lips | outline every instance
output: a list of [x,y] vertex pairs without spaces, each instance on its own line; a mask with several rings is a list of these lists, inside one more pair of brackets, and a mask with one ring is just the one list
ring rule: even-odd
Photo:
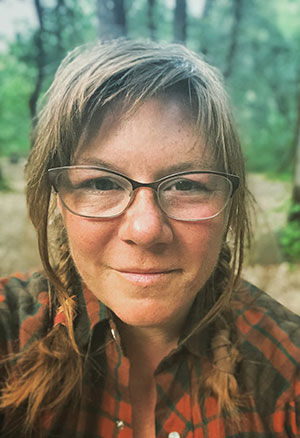
[[160,274],[169,273],[175,271],[175,269],[163,269],[159,268],[145,269],[132,268],[130,269],[118,269],[116,270],[123,273],[136,274]]
[[121,269],[115,270],[120,274],[122,278],[132,283],[143,286],[152,285],[158,282],[168,279],[173,274],[179,271],[174,269],[170,270],[165,270],[154,268],[150,269],[144,270],[138,269],[125,269],[119,270]]

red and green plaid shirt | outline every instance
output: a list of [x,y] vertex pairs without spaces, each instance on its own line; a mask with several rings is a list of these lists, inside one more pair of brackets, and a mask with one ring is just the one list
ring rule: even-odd
[[[300,389],[299,374],[300,352],[300,318],[251,285],[245,284],[234,295],[232,303],[239,340],[238,347],[243,358],[236,371],[236,376],[241,392],[248,394],[240,410],[238,429],[228,415],[218,413],[217,400],[212,396],[202,397],[201,377],[210,364],[210,327],[192,335],[160,363],[155,373],[157,400],[155,412],[156,438],[275,438],[300,437]],[[43,437],[80,438],[132,438],[132,410],[129,389],[129,361],[122,351],[118,334],[109,310],[86,289],[78,298],[78,312],[74,322],[76,340],[80,348],[87,353],[86,370],[82,395],[79,405],[73,406],[71,401],[58,412],[49,413],[43,424]],[[27,280],[16,278],[5,278],[0,281],[0,346],[2,354],[23,350],[36,337],[43,336],[51,324],[63,323],[63,315],[58,313],[52,322],[49,315],[47,282],[41,275],[37,274]],[[189,317],[189,327],[193,327],[201,314],[196,299]]]

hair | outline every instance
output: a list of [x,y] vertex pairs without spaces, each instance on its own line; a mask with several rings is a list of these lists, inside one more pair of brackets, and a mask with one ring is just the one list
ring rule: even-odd
[[[27,201],[30,217],[37,232],[40,255],[49,285],[51,301],[56,307],[61,306],[66,318],[66,326],[56,326],[43,338],[34,342],[18,359],[17,363],[11,369],[3,391],[1,406],[7,410],[11,425],[17,415],[23,415],[23,425],[30,435],[37,421],[38,414],[49,409],[56,409],[68,400],[75,391],[79,394],[82,377],[83,356],[75,341],[72,321],[76,306],[76,288],[81,283],[70,254],[65,230],[60,218],[55,216],[54,206],[55,198],[47,173],[47,169],[71,164],[80,139],[100,123],[108,108],[117,102],[122,104],[122,114],[127,117],[148,99],[171,94],[180,95],[194,120],[200,135],[210,147],[222,171],[240,176],[240,185],[231,202],[227,231],[215,270],[204,287],[203,304],[208,310],[197,330],[215,321],[215,330],[211,345],[212,366],[203,383],[206,390],[218,397],[220,409],[234,410],[238,396],[238,386],[234,376],[238,354],[233,341],[234,336],[229,306],[233,290],[237,287],[242,266],[244,245],[249,236],[249,223],[247,211],[248,192],[246,188],[244,162],[239,141],[222,81],[218,71],[209,65],[198,55],[178,44],[159,45],[153,42],[142,42],[123,40],[116,40],[111,42],[78,48],[69,54],[59,67],[53,83],[47,93],[32,136],[32,147],[26,169],[27,187]],[[57,386],[55,382],[59,382],[60,392],[57,398]]]

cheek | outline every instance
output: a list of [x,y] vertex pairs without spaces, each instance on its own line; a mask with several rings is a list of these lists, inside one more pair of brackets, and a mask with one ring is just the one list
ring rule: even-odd
[[224,237],[224,221],[220,218],[215,218],[214,220],[196,223],[192,223],[186,230],[182,230],[182,236],[181,240],[182,244],[182,248],[181,255],[184,260],[185,271],[187,275],[187,282],[197,290],[203,286],[212,273],[217,263]]
[[179,251],[182,265],[184,269],[184,281],[185,279],[184,289],[190,291],[190,296],[194,297],[197,292],[202,288],[213,272],[218,261],[219,256],[224,236],[224,221],[220,218],[215,218],[214,220],[188,224],[183,224],[177,234],[178,239],[181,243]]
[[76,259],[84,257],[92,257],[97,254],[102,253],[104,249],[112,239],[114,234],[115,226],[111,221],[99,221],[91,220],[72,215],[68,212],[64,211],[63,216],[64,223],[67,231],[71,253],[76,263]]
[[186,252],[188,252],[194,257],[207,255],[207,256],[219,253],[224,237],[225,230],[224,221],[222,218],[215,218],[214,220],[195,223],[197,222],[192,223],[189,225],[185,224],[185,229],[181,229],[178,233],[181,237],[180,239],[186,248]]

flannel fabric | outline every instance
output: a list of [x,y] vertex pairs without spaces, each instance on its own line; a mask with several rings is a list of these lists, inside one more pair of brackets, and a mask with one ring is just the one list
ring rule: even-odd
[[[300,389],[299,374],[300,352],[300,318],[279,304],[266,294],[246,282],[233,295],[232,305],[239,340],[238,347],[243,358],[236,371],[236,377],[245,399],[240,408],[237,422],[226,413],[219,414],[216,399],[210,395],[203,395],[201,379],[211,362],[210,337],[212,327],[208,327],[188,337],[160,363],[155,373],[157,396],[155,415],[156,425],[156,438],[275,438],[300,437]],[[78,295],[78,311],[74,321],[76,340],[82,351],[87,352],[86,369],[82,396],[79,404],[73,406],[71,401],[58,412],[53,412],[43,418],[43,436],[47,438],[53,437],[70,438],[132,438],[130,397],[128,385],[129,381],[129,361],[123,353],[118,333],[109,310],[86,288]],[[52,317],[49,313],[47,282],[39,273],[26,280],[19,278],[5,278],[0,281],[0,342],[1,354],[19,351],[25,348],[35,339],[44,335],[51,325],[64,323],[63,315],[58,313]],[[188,317],[189,331],[201,316],[197,298]]]

